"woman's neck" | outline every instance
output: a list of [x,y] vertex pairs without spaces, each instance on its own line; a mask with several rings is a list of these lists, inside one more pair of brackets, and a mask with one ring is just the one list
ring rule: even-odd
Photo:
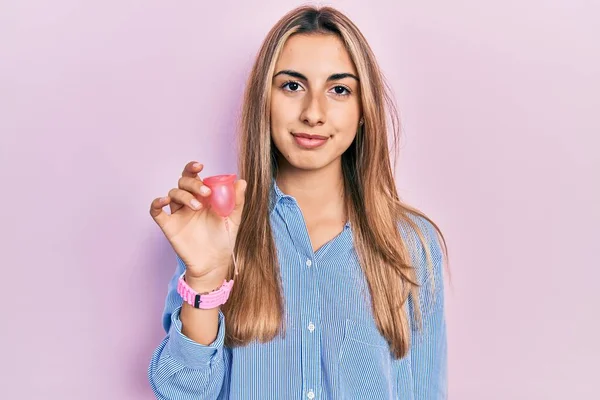
[[278,172],[276,179],[278,186],[282,192],[295,198],[300,207],[306,220],[318,220],[322,218],[338,218],[342,221],[346,220],[344,201],[344,182],[343,175],[340,164],[333,163],[328,166],[319,170],[302,170],[294,168],[281,168]]

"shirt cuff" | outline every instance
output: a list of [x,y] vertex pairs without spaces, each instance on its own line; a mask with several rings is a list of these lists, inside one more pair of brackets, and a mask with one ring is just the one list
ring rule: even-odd
[[218,330],[216,339],[210,345],[203,345],[192,340],[182,333],[182,324],[180,317],[181,306],[174,310],[171,317],[172,323],[169,332],[169,354],[176,360],[189,368],[193,368],[200,369],[208,367],[214,360],[221,356],[223,348],[225,333],[225,322],[223,313],[219,309],[218,320]]

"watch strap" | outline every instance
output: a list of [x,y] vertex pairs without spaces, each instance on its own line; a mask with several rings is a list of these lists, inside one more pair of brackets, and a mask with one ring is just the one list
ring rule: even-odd
[[218,307],[226,302],[228,299],[233,286],[234,280],[229,280],[231,281],[224,280],[222,285],[218,288],[210,293],[200,294],[190,287],[185,280],[185,271],[179,278],[177,287],[177,291],[183,299],[186,302],[195,308],[202,309],[212,309]]

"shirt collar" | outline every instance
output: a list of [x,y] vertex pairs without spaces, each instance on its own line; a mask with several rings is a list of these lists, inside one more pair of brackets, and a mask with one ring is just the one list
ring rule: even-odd
[[276,182],[276,178],[272,178],[271,181],[270,195],[269,208],[269,213],[272,213],[275,208],[280,201],[285,197],[292,197],[287,195],[286,195],[281,191]]
[[[277,183],[275,178],[272,178],[271,183],[270,193],[269,210],[269,214],[271,214],[279,203],[285,199],[291,202],[297,202],[293,197],[282,192]],[[350,221],[346,221],[345,228],[349,228],[351,225]]]

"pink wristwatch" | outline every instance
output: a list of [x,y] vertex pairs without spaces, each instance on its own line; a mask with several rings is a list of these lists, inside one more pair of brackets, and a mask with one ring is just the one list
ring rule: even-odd
[[217,289],[207,294],[199,294],[190,287],[185,280],[185,271],[178,280],[177,291],[186,302],[195,308],[204,309],[210,309],[215,308],[225,303],[227,300],[231,291],[234,281],[232,280],[228,281],[224,280],[223,284]]

